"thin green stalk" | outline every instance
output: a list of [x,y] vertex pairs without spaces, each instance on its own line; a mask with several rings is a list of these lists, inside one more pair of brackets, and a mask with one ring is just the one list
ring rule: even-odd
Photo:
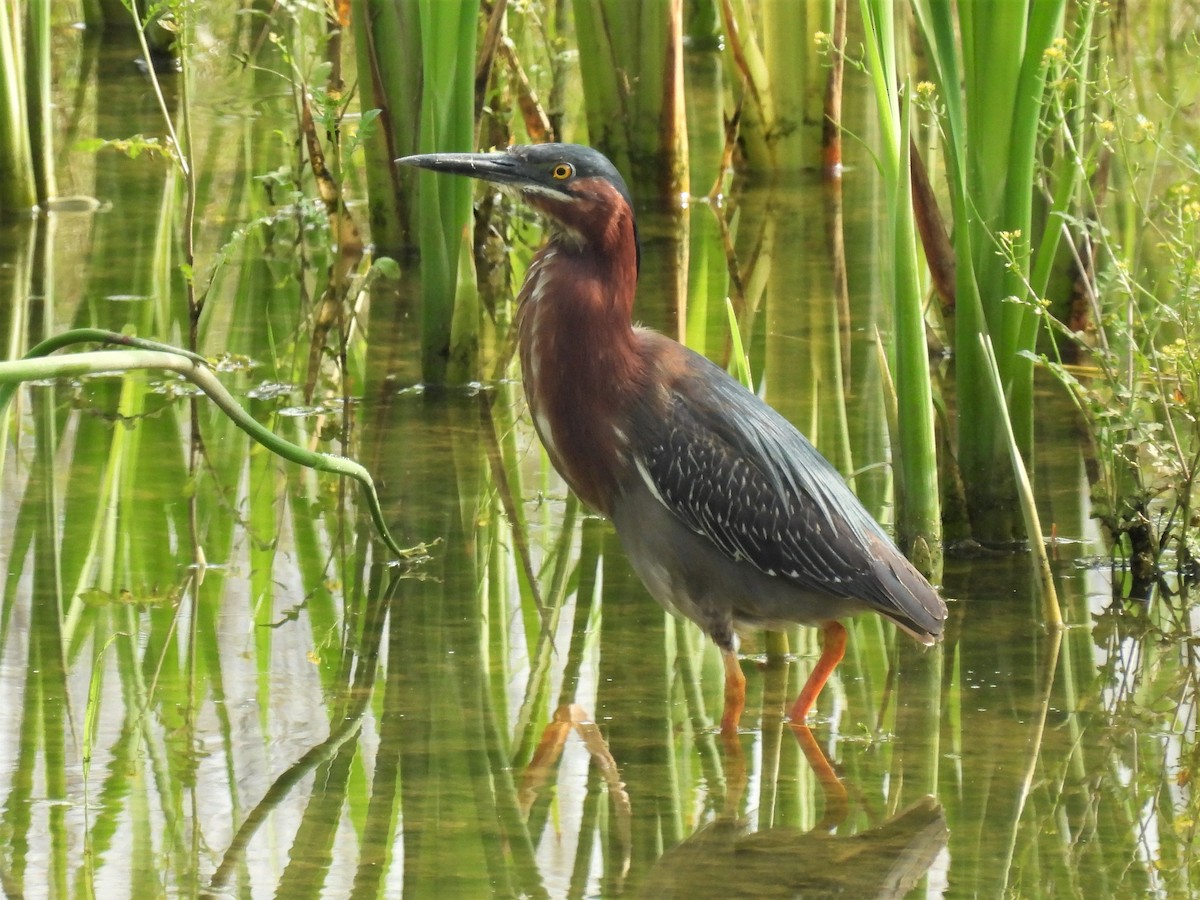
[[937,477],[937,457],[930,372],[912,201],[910,171],[911,102],[906,97],[902,106],[896,52],[896,35],[892,3],[882,0],[862,0],[861,8],[867,35],[867,56],[883,138],[879,162],[885,192],[890,195],[889,212],[890,255],[893,284],[895,334],[893,346],[899,444],[895,445],[896,525],[898,543],[928,577],[941,577],[941,513]]
[[[128,0],[148,78],[152,86],[171,144],[170,157],[184,178],[185,198],[184,217],[181,225],[183,252],[182,268],[185,280],[189,314],[189,347],[197,347],[199,320],[205,298],[196,294],[194,273],[195,261],[195,212],[197,204],[197,185],[195,171],[191,161],[192,143],[189,52],[180,52],[180,115],[183,140],[176,130],[174,118],[167,104],[153,61],[146,35],[146,23],[139,11],[137,0]],[[171,11],[178,20],[177,40],[186,41],[188,24],[186,20],[187,4],[176,4]]]
[[1022,773],[1017,798],[1013,808],[1010,822],[997,824],[1008,827],[1003,859],[999,860],[998,868],[1003,880],[1002,889],[1007,887],[1013,871],[1014,852],[1020,828],[1022,814],[1029,799],[1043,744],[1052,690],[1058,663],[1063,633],[1060,628],[1055,628],[1050,634],[1044,662],[1044,674],[1034,708],[1033,721],[1025,745],[1028,749]]
[[9,218],[23,211],[27,212],[38,202],[33,161],[32,140],[26,95],[25,68],[22,37],[18,29],[22,19],[21,15],[12,15],[7,7],[0,16],[0,159],[4,159],[4,165],[0,167],[0,218]]
[[[1033,437],[1033,362],[1021,352],[1034,350],[1041,319],[1028,305],[1003,302],[1008,296],[1020,296],[1034,263],[1030,249],[1033,245],[1033,212],[1035,192],[1039,129],[1042,124],[1043,95],[1048,68],[1043,55],[1061,29],[1065,3],[1058,0],[1043,0],[1032,3],[1026,24],[1025,48],[1016,86],[1010,156],[1006,182],[1005,201],[1000,228],[1019,230],[1026,236],[1023,247],[1027,248],[1018,271],[1008,271],[999,309],[1003,331],[1001,353],[1008,361],[1006,365],[1009,384],[1008,403],[1017,443],[1026,459],[1032,459]],[[1068,168],[1072,188],[1080,171],[1073,165]],[[1050,220],[1049,228],[1056,233],[1057,222]]]
[[[105,657],[109,647],[118,637],[129,637],[121,632],[109,634],[102,647],[94,654],[85,710],[85,719],[82,737],[81,755],[82,771],[82,785],[84,800],[82,812],[86,823],[90,819],[89,788],[89,777],[93,751],[96,742],[97,724],[101,700]],[[85,831],[85,836],[90,839],[90,828]]]
[[[0,303],[8,309],[6,358],[13,359],[22,356],[30,329],[30,324],[35,305],[32,300],[30,286],[32,277],[34,248],[37,230],[37,221],[31,221],[23,228],[8,230],[10,245],[6,270],[0,280]],[[0,471],[3,471],[12,433],[14,417],[0,416]],[[0,624],[0,647],[3,647],[4,629]],[[0,385],[0,397],[4,396],[5,386]],[[0,399],[0,408],[8,402]],[[19,439],[20,425],[16,429]]]
[[28,54],[26,58],[26,75],[29,91],[27,96],[30,139],[38,201],[44,202],[56,194],[56,182],[54,168],[54,152],[51,83],[52,76],[51,49],[51,0],[27,0]]
[[731,299],[726,297],[726,309],[732,345],[732,354],[731,352],[733,374],[747,389],[753,391],[754,389],[749,360],[744,348],[735,310]]
[[1035,560],[1043,597],[1045,615],[1048,626],[1056,629],[1062,626],[1062,617],[1033,491],[1011,423],[1007,415],[1007,406],[1004,402],[1003,387],[994,351],[989,336],[980,334],[978,338],[985,359],[989,364],[991,378],[989,382],[1002,419],[1002,425],[1009,438],[1008,446],[1026,529]]

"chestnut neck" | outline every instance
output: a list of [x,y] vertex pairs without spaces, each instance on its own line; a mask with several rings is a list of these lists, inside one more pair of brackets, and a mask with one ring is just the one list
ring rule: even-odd
[[558,228],[531,264],[519,295],[518,323],[520,352],[526,396],[538,431],[556,468],[585,502],[605,514],[620,482],[628,405],[643,380],[644,365],[631,319],[637,279],[637,254],[632,211],[623,202],[610,208],[610,215],[556,217]]

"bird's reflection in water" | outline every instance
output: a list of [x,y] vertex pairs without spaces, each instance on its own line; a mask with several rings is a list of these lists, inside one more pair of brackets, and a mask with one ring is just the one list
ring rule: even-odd
[[828,833],[845,821],[849,808],[846,789],[806,724],[788,724],[823,792],[824,810],[821,820],[809,831],[783,826],[750,833],[738,814],[747,776],[740,743],[724,740],[727,775],[725,813],[668,851],[656,862],[637,892],[640,897],[743,898],[812,897],[897,898],[905,896],[927,872],[949,839],[942,806],[927,795],[882,824],[849,836]]
[[[806,724],[789,725],[823,792],[823,819],[810,831],[781,826],[750,833],[738,813],[748,777],[740,744],[723,736],[726,769],[724,813],[666,852],[655,863],[635,891],[637,896],[652,898],[731,898],[818,897],[897,898],[905,896],[924,876],[947,843],[948,831],[942,807],[933,797],[925,796],[887,821],[850,836],[829,833],[846,819],[849,807],[846,790]],[[624,882],[630,862],[630,822],[637,799],[627,796],[615,760],[597,726],[580,706],[561,706],[546,729],[522,780],[520,803],[524,816],[550,779],[569,732],[576,730],[605,779],[614,802],[615,822],[622,859],[615,881]]]
[[814,897],[897,898],[905,896],[927,872],[947,841],[948,833],[942,807],[931,797],[925,797],[881,825],[851,836],[839,836],[816,830],[807,832],[785,826],[747,834],[743,824],[727,818],[716,819],[667,852],[657,861],[638,890],[638,895],[657,899]]

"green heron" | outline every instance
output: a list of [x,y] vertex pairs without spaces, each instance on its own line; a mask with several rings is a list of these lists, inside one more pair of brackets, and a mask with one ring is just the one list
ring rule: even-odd
[[661,605],[696,622],[721,649],[726,673],[722,732],[735,735],[745,699],[745,681],[736,654],[736,633],[745,628],[783,629],[795,623],[823,628],[822,655],[790,711],[791,721],[801,724],[845,650],[846,632],[838,619],[871,609],[928,645],[942,633],[947,607],[934,589],[897,549],[832,466],[794,426],[715,364],[667,337],[631,323],[641,254],[630,193],[618,170],[599,151],[575,144],[540,144],[487,153],[445,153],[404,157],[398,163],[486,180],[513,193],[549,220],[549,239],[531,262],[519,294],[518,335],[524,390],[535,428],[557,471],[583,501],[611,520],[636,573]]

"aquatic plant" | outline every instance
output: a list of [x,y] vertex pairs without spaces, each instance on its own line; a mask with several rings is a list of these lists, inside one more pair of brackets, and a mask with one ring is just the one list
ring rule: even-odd
[[[1057,101],[1063,123],[1063,147],[1086,178],[1068,207],[1050,213],[1063,235],[1066,252],[1055,276],[1057,297],[1042,284],[1030,283],[1014,301],[1050,325],[1044,352],[1025,354],[1052,371],[1076,401],[1095,464],[1090,469],[1093,514],[1101,521],[1124,575],[1113,586],[1120,593],[1147,598],[1157,587],[1184,591],[1197,574],[1200,526],[1195,510],[1200,457],[1200,319],[1196,312],[1200,275],[1194,258],[1200,227],[1200,164],[1193,149],[1194,129],[1182,111],[1182,84],[1152,96],[1139,93],[1117,57],[1088,71],[1079,57],[1065,54],[1056,63]],[[1082,108],[1073,103],[1072,86],[1087,79],[1096,99]],[[1015,256],[1010,241],[1001,240],[999,256],[1011,265]]]

